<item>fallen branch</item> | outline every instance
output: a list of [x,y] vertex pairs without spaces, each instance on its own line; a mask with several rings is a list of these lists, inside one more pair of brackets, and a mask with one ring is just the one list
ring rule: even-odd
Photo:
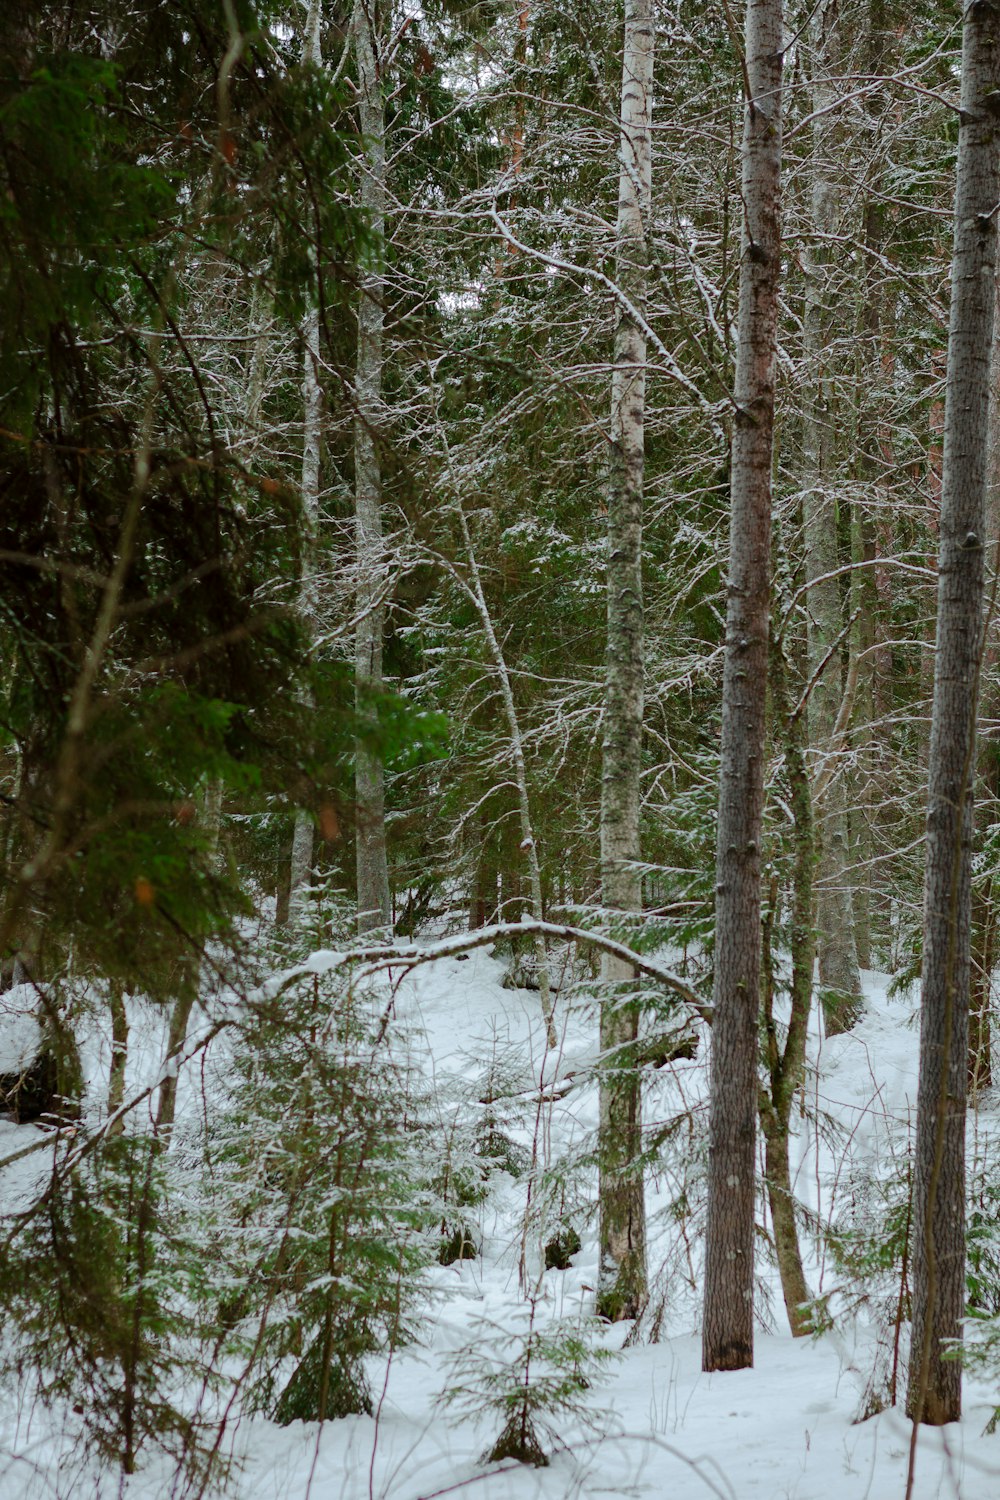
[[561,923],[526,918],[517,922],[501,923],[445,938],[423,947],[413,944],[389,944],[348,950],[318,950],[302,964],[269,982],[260,993],[260,998],[275,999],[303,976],[321,974],[357,964],[367,975],[398,968],[407,972],[438,959],[458,956],[508,937],[527,934],[588,946],[617,957],[631,964],[637,973],[669,988],[701,1019],[711,1025],[712,1007],[705,1004],[687,982],[655,960],[635,952],[625,944],[600,933]]

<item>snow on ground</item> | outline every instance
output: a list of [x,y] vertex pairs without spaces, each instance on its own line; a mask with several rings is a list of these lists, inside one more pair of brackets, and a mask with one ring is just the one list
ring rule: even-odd
[[40,1027],[35,1012],[35,997],[32,985],[20,984],[0,995],[0,1074],[18,1074],[28,1067],[37,1052],[40,1034]]
[[[567,1450],[554,1456],[549,1469],[485,1468],[478,1459],[489,1432],[450,1428],[434,1409],[435,1363],[408,1356],[393,1370],[378,1424],[360,1419],[328,1426],[320,1439],[316,1429],[275,1429],[251,1442],[243,1493],[259,1498],[302,1495],[424,1500],[448,1492],[496,1500],[561,1500],[565,1497],[731,1497],[737,1500],[903,1500],[910,1426],[892,1411],[861,1425],[851,1425],[855,1395],[833,1341],[796,1342],[785,1336],[760,1338],[755,1370],[721,1376],[700,1374],[700,1341],[689,1335],[626,1353],[609,1385],[594,1396],[605,1410],[599,1439],[584,1432],[566,1432]],[[961,1428],[922,1435],[914,1497],[961,1496],[963,1500],[994,1500],[1000,1489],[997,1440],[977,1437],[992,1408],[974,1404]]]
[[[583,1245],[568,1271],[542,1271],[540,1234],[523,1235],[525,1182],[501,1174],[487,1203],[469,1210],[484,1241],[479,1258],[434,1270],[419,1343],[372,1365],[376,1416],[283,1428],[259,1418],[234,1422],[228,1436],[234,1459],[233,1494],[241,1500],[429,1500],[452,1494],[483,1500],[565,1500],[575,1497],[629,1496],[676,1500],[904,1500],[910,1429],[898,1408],[855,1422],[876,1358],[876,1331],[863,1316],[811,1341],[790,1339],[775,1273],[764,1265],[762,1310],[772,1330],[758,1332],[754,1370],[704,1376],[697,1339],[699,1215],[683,1199],[703,1171],[706,1064],[703,1056],[661,1068],[648,1085],[645,1122],[653,1131],[689,1114],[663,1144],[661,1169],[649,1184],[650,1263],[665,1299],[660,1341],[622,1349],[628,1328],[603,1328],[597,1336],[617,1357],[585,1396],[586,1412],[556,1420],[558,1446],[547,1469],[484,1464],[481,1455],[496,1436],[495,1420],[459,1421],[439,1404],[459,1352],[470,1345],[495,1350],[525,1322],[518,1267],[523,1242],[530,1279],[539,1289],[539,1317],[579,1318],[589,1313],[596,1276],[596,1227],[581,1220]],[[507,1094],[507,1129],[527,1154],[534,1148],[557,1160],[585,1150],[597,1123],[596,1087],[584,1075],[595,1054],[594,1013],[559,998],[560,1048],[547,1055],[536,994],[501,988],[502,967],[483,951],[418,968],[397,987],[396,1012],[415,1036],[415,1057],[442,1101],[443,1121],[456,1120],[490,1089]],[[866,975],[868,1013],[851,1035],[824,1039],[816,1022],[810,1040],[810,1075],[792,1156],[796,1192],[809,1210],[835,1217],[849,1211],[864,1174],[892,1175],[915,1116],[917,1036],[914,998],[890,999],[885,976]],[[0,1500],[121,1495],[127,1500],[158,1500],[178,1493],[167,1461],[153,1456],[127,1482],[80,1468],[38,1411],[18,1422],[8,1411],[0,1431]],[[996,1500],[1000,1493],[1000,1437],[982,1436],[1000,1390],[966,1376],[966,1416],[960,1425],[920,1433],[915,1499]],[[840,1274],[827,1253],[808,1253],[806,1273],[815,1292],[836,1294]],[[971,1130],[981,1157],[997,1127],[988,1098]],[[158,1034],[152,1024],[134,1059],[139,1070],[158,1067]],[[0,1156],[10,1155],[31,1129],[2,1124]]]

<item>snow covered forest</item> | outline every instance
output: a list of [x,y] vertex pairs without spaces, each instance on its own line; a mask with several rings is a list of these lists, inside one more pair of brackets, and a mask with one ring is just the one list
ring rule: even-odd
[[0,29],[0,1500],[572,1500],[604,1496],[736,1500],[996,1500],[1000,1479],[1000,1094],[992,1052],[1000,946],[1000,278],[1000,0],[4,0]]

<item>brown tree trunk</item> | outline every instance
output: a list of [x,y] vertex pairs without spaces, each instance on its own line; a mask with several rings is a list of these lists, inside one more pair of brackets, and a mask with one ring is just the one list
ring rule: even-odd
[[702,1358],[704,1370],[741,1369],[753,1363],[753,1271],[757,1026],[760,985],[761,838],[764,774],[775,352],[780,265],[781,89],[784,45],[782,0],[747,0],[745,52],[747,87],[742,157],[744,221],[740,275],[737,356],[731,466],[731,510],[716,869],[716,928],[711,1071],[709,1184]]
[[802,1307],[809,1299],[799,1243],[789,1161],[791,1108],[804,1073],[817,938],[813,924],[813,879],[816,860],[813,826],[812,795],[806,761],[807,744],[802,712],[790,710],[784,642],[774,639],[769,650],[773,716],[784,748],[789,799],[793,820],[793,860],[790,945],[792,962],[789,1023],[782,1048],[773,1012],[773,969],[771,953],[771,925],[778,902],[778,877],[773,878],[768,920],[764,927],[763,1006],[764,1059],[770,1087],[760,1089],[759,1112],[765,1143],[765,1176],[783,1297],[792,1335],[798,1338],[812,1329]]
[[996,959],[996,917],[992,875],[981,878],[973,887],[971,911],[971,958],[968,1075],[969,1094],[975,1106],[978,1102],[978,1094],[992,1084],[991,1026],[992,974]]
[[792,1337],[804,1337],[812,1331],[812,1325],[803,1307],[809,1302],[810,1296],[803,1269],[796,1222],[794,1198],[791,1186],[789,1163],[790,1132],[787,1124],[773,1127],[762,1118],[762,1128],[765,1139],[765,1170],[769,1205],[772,1218],[775,1248],[784,1303]]
[[[112,1028],[108,1092],[108,1115],[112,1117],[124,1102],[125,1077],[128,1045],[128,1025],[123,983],[115,978],[109,985],[109,1005]],[[120,1134],[124,1128],[124,1119],[116,1122],[111,1129],[111,1134]]]
[[[881,738],[875,726],[890,708],[892,685],[892,650],[886,641],[892,616],[891,573],[876,560],[894,552],[883,476],[895,466],[891,432],[877,403],[893,370],[891,346],[892,296],[886,288],[883,255],[886,237],[883,126],[888,97],[875,92],[867,101],[867,126],[862,144],[872,162],[866,173],[862,228],[864,258],[856,346],[856,473],[866,489],[863,499],[851,506],[852,561],[856,566],[851,578],[851,611],[855,617],[850,650],[858,673],[854,721],[855,791],[849,813],[851,860],[855,874],[853,897],[857,957],[860,968],[872,968],[873,929],[876,917],[887,926],[874,866],[875,834],[884,789],[879,786]],[[868,0],[863,70],[874,78],[890,71],[893,34],[885,0]]]
[[179,991],[172,1005],[169,1024],[165,1060],[167,1070],[159,1086],[155,1122],[155,1137],[161,1149],[167,1146],[175,1122],[179,1067],[178,1058],[183,1049],[191,1016],[197,996],[198,960],[184,959]]
[[830,366],[831,328],[829,293],[831,258],[828,247],[838,233],[838,199],[833,166],[837,125],[831,76],[839,70],[839,22],[837,0],[828,0],[815,11],[810,29],[813,42],[813,104],[812,219],[817,241],[808,248],[804,322],[807,374],[804,407],[804,476],[803,507],[806,576],[809,583],[807,616],[809,669],[815,679],[809,702],[809,734],[814,778],[826,781],[826,792],[815,810],[815,835],[819,858],[816,885],[816,917],[819,970],[828,1030],[831,1034],[849,1029],[861,1013],[862,1003],[849,874],[848,798],[843,766],[844,736],[834,735],[844,693],[841,643],[843,616],[839,576],[838,509],[834,487],[836,414],[834,373]]
[[[986,552],[988,599],[980,725],[988,725],[979,752],[978,788],[975,821],[977,847],[981,846],[1000,809],[1000,701],[996,675],[1000,660],[1000,631],[997,614],[1000,532],[1000,341],[994,337],[992,355],[987,467]],[[969,1090],[974,1099],[992,1084],[991,1032],[992,974],[996,959],[996,905],[995,884],[992,874],[984,871],[973,886],[972,925],[972,968],[970,1005]]]
[[474,873],[473,886],[469,906],[469,929],[474,930],[499,920],[498,907],[498,871],[495,834],[490,828],[486,812],[482,809],[478,821],[479,840]]
[[927,815],[921,1036],[914,1198],[913,1325],[907,1406],[912,1419],[939,1425],[961,1415],[961,1364],[948,1354],[948,1342],[961,1338],[965,1293],[965,1121],[970,953],[971,851],[976,720],[982,652],[988,415],[996,265],[996,207],[1000,194],[997,147],[997,87],[1000,82],[1000,7],[991,0],[974,0],[965,8],[944,440],[936,651]]

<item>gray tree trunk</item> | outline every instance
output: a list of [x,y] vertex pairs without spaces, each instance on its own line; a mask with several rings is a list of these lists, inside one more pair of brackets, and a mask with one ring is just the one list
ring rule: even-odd
[[[301,611],[313,628],[316,603],[314,543],[319,511],[322,403],[322,389],[319,376],[320,324],[318,295],[313,291],[313,298],[303,318],[301,330],[303,350],[303,446],[301,476],[301,497],[307,535],[299,603]],[[312,871],[314,840],[314,828],[311,814],[299,807],[295,816],[289,874],[288,917],[293,923],[302,917]],[[310,0],[305,26],[304,61],[320,68],[323,62],[320,36],[321,0]]]
[[833,485],[836,465],[836,411],[835,372],[831,367],[830,244],[838,229],[839,205],[834,169],[837,123],[832,77],[839,69],[839,0],[828,0],[816,10],[811,27],[814,65],[811,102],[814,110],[811,207],[816,239],[807,254],[804,325],[807,378],[804,408],[804,474],[803,509],[806,578],[808,583],[807,635],[810,678],[818,673],[809,700],[810,771],[814,781],[823,780],[827,789],[813,819],[819,857],[815,885],[818,958],[829,1032],[848,1030],[861,1013],[862,1002],[849,871],[851,860],[846,779],[830,758],[842,759],[844,746],[834,736],[843,695],[839,638],[843,627],[840,579],[833,575],[839,564],[837,501]]
[[947,1355],[946,1341],[961,1339],[965,1292],[965,1123],[970,951],[971,853],[976,718],[983,647],[984,552],[990,362],[995,297],[997,206],[1000,195],[997,148],[1000,71],[1000,7],[991,0],[973,0],[964,11],[961,96],[946,393],[934,697],[931,732],[926,847],[921,1039],[914,1196],[913,1322],[907,1406],[912,1418],[936,1425],[958,1419],[961,1412],[961,1364]]
[[[316,602],[315,560],[313,550],[319,508],[322,393],[319,377],[319,306],[313,306],[306,312],[302,328],[303,350],[303,403],[304,421],[301,484],[302,505],[307,528],[307,540],[299,607],[312,626],[314,622]],[[301,807],[296,812],[292,844],[289,885],[289,917],[293,921],[302,915],[312,872],[314,840],[314,825],[311,815]]]
[[[632,315],[620,307],[615,328],[611,407],[611,455],[608,493],[606,690],[604,707],[601,824],[602,898],[607,911],[633,913],[641,911],[640,787],[644,665],[642,571],[646,338]],[[601,979],[609,991],[601,1005],[600,1157],[600,1261],[597,1305],[599,1313],[614,1320],[639,1316],[647,1296],[644,1189],[641,1167],[641,1080],[636,1057],[639,1012],[634,997],[635,972],[627,962],[604,954]],[[652,156],[651,137],[655,25],[652,0],[625,0],[616,271],[618,284],[636,309],[644,313],[647,287],[646,225],[651,201]]]
[[716,868],[716,926],[710,1096],[710,1143],[702,1358],[705,1371],[746,1368],[753,1362],[753,1262],[757,1088],[757,1032],[761,963],[761,833],[764,775],[775,351],[780,270],[781,88],[783,63],[783,0],[747,0],[745,58],[748,91],[742,149],[743,234],[740,273],[736,375],[731,465],[731,511]]
[[[358,308],[355,437],[355,516],[358,622],[355,644],[355,676],[358,710],[364,715],[383,684],[384,580],[385,569],[381,512],[382,478],[378,443],[382,420],[382,391],[384,356],[384,277],[374,266],[364,276]],[[356,850],[358,926],[361,933],[387,929],[391,924],[384,809],[384,781],[382,761],[361,738],[355,747]],[[383,254],[386,189],[385,122],[371,0],[356,0],[353,19],[359,117],[364,155],[361,196],[378,258]]]

